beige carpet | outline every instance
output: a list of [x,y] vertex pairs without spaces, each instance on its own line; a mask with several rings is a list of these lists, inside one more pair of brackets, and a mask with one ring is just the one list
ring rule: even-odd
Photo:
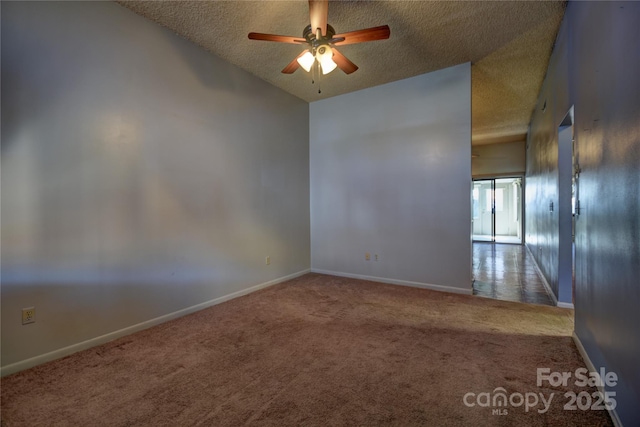
[[[73,426],[195,425],[212,426],[261,425],[311,425],[546,426],[591,426],[612,425],[606,411],[563,411],[567,390],[594,392],[571,384],[567,387],[536,387],[536,367],[565,372],[584,366],[571,338],[572,312],[551,307],[527,305],[308,273],[302,277],[26,371],[1,379],[2,426],[68,425]],[[492,407],[466,406],[462,401],[466,393],[492,392],[502,386],[510,397],[515,393],[555,394],[548,411],[540,414],[542,403],[526,412],[524,406],[506,406],[507,415],[492,415]]]

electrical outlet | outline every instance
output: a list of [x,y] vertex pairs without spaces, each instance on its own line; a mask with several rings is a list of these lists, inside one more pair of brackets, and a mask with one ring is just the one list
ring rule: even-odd
[[266,256],[265,259],[265,265],[270,265],[270,256]]
[[378,254],[375,254],[374,256],[375,258],[376,263],[379,259],[379,258]]
[[370,258],[370,253],[366,252],[368,253],[365,253],[365,260],[369,261],[371,257]]
[[35,322],[35,307],[31,307],[27,308],[23,308],[22,311],[22,323],[23,325],[33,323]]

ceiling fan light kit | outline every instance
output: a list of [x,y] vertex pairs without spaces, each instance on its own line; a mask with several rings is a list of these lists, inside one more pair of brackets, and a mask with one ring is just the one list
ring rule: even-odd
[[314,56],[310,51],[306,51],[301,57],[297,58],[297,61],[300,65],[305,71],[310,72],[311,68],[313,65],[315,61],[315,57]]
[[294,37],[260,33],[249,33],[248,38],[252,40],[270,41],[283,43],[307,45],[307,49],[300,54],[283,69],[282,73],[291,74],[301,67],[309,73],[315,64],[320,68],[323,74],[328,74],[337,67],[347,74],[351,74],[359,68],[336,49],[336,46],[388,39],[391,31],[387,25],[340,34],[336,34],[334,28],[327,24],[328,12],[328,0],[309,0],[309,6],[310,24],[303,30],[303,39]]
[[327,45],[322,45],[317,51],[316,57],[321,67],[323,74],[327,74],[334,70],[338,66],[333,60],[333,53],[331,48]]

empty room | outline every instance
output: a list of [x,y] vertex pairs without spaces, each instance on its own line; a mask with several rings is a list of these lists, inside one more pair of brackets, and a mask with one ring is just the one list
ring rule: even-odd
[[415,425],[432,426],[636,426],[640,418],[640,1],[521,1],[1,1],[1,30],[1,226],[0,423],[4,426],[239,426]]

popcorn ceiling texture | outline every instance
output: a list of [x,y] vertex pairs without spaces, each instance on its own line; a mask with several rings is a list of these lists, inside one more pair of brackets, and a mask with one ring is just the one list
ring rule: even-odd
[[517,141],[524,139],[566,4],[558,1],[502,1],[494,2],[434,1],[330,1],[328,22],[339,33],[387,24],[392,28],[390,40],[343,46],[339,50],[361,68],[349,76],[338,70],[320,79],[322,93],[318,94],[318,83],[311,85],[311,75],[300,69],[292,75],[285,75],[280,72],[303,48],[295,45],[248,40],[247,35],[251,31],[284,35],[301,36],[304,28],[309,22],[307,1],[124,1],[120,4],[190,40],[235,65],[308,102],[330,97],[406,78],[467,62],[472,62],[472,138],[474,144]]

